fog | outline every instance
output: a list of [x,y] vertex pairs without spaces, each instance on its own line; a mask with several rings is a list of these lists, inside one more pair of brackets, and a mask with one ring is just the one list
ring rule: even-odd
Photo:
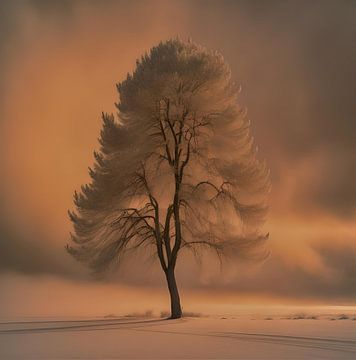
[[[269,244],[271,251],[270,258],[260,264],[226,263],[222,277],[218,263],[207,258],[199,268],[188,256],[178,268],[178,280],[184,290],[203,289],[207,300],[217,288],[223,294],[239,295],[245,299],[256,296],[299,301],[314,301],[350,304],[355,302],[355,288],[352,282],[356,275],[354,263],[356,249],[355,130],[356,49],[353,43],[356,33],[356,3],[349,1],[272,1],[268,2],[246,1],[108,1],[102,2],[72,1],[0,1],[0,69],[2,77],[0,88],[0,157],[1,173],[0,254],[1,290],[0,301],[3,309],[21,294],[17,292],[28,281],[43,290],[54,278],[69,294],[73,283],[82,284],[78,292],[97,289],[86,270],[69,258],[64,250],[70,228],[67,212],[72,206],[72,193],[89,180],[86,168],[92,164],[101,122],[100,111],[113,112],[117,95],[115,87],[134,68],[136,59],[160,41],[179,35],[221,52],[231,67],[233,76],[242,86],[240,104],[247,107],[260,157],[266,160],[271,170],[272,181],[271,208],[265,229],[270,232]],[[111,273],[109,281],[114,286],[124,286],[127,294],[151,287],[161,292],[162,278],[155,263],[143,264],[147,270],[138,269],[138,261],[134,259],[135,267],[124,265],[117,275]],[[105,285],[99,289],[110,297],[111,285]],[[198,271],[193,280],[190,271]]]

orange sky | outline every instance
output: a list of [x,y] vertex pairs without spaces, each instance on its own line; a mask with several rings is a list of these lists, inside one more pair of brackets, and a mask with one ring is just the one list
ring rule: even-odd
[[[265,157],[271,169],[273,186],[270,214],[265,228],[270,234],[271,257],[264,264],[252,265],[228,263],[223,278],[217,266],[206,260],[200,271],[193,264],[178,270],[180,282],[184,288],[218,288],[223,292],[246,294],[263,294],[277,298],[315,299],[354,304],[356,297],[354,257],[356,253],[356,196],[354,185],[355,145],[349,135],[356,130],[352,118],[355,113],[353,101],[349,101],[350,85],[355,74],[347,59],[355,55],[355,50],[348,46],[348,26],[354,30],[350,9],[355,16],[355,6],[345,4],[336,8],[328,1],[321,11],[318,5],[289,5],[282,9],[277,3],[267,9],[262,5],[251,6],[247,3],[183,1],[125,2],[88,3],[80,1],[51,7],[40,1],[29,1],[19,5],[7,4],[7,30],[1,39],[4,43],[0,62],[5,80],[0,92],[3,116],[1,122],[1,154],[2,182],[1,239],[4,249],[1,282],[9,287],[8,277],[15,272],[34,278],[51,274],[67,279],[86,278],[85,271],[63,252],[70,228],[66,212],[72,205],[72,192],[88,180],[87,169],[92,163],[92,151],[98,148],[97,139],[101,124],[100,113],[114,111],[113,103],[118,100],[115,87],[135,65],[135,59],[159,41],[180,34],[222,52],[231,66],[233,75],[242,86],[241,104],[248,106],[256,142],[259,146],[261,159]],[[160,284],[154,269],[141,277],[141,272],[120,273],[121,284],[156,286]],[[317,37],[327,35],[337,51],[350,51],[340,58],[326,52],[327,45]],[[343,19],[346,30],[332,35],[339,19]],[[189,268],[198,271],[197,281],[190,281]],[[294,11],[304,14],[307,9],[309,15],[295,20]],[[316,36],[308,38],[307,33],[312,30]]]

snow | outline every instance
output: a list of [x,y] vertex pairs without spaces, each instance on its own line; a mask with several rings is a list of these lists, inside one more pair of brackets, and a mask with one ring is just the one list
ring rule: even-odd
[[340,359],[356,359],[356,321],[349,319],[333,321],[329,318],[296,320],[281,318],[271,320],[244,318],[216,317],[186,318],[176,320],[154,319],[128,317],[95,319],[18,321],[0,323],[0,359],[7,359]]

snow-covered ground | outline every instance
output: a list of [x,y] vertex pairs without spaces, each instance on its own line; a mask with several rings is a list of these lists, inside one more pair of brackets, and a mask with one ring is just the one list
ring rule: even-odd
[[100,319],[33,320],[19,321],[3,321],[0,325],[0,359],[177,359],[345,359],[356,359],[356,320],[349,316],[334,316],[324,315],[309,319],[303,316],[255,318],[249,316],[241,317],[215,316],[174,320],[130,317],[111,317]]

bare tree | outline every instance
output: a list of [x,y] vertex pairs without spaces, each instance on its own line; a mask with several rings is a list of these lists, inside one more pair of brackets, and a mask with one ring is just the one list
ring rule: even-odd
[[103,126],[99,140],[101,145],[100,152],[94,152],[96,161],[93,169],[90,169],[91,183],[82,187],[80,193],[75,193],[74,202],[78,211],[69,213],[74,226],[73,244],[66,249],[77,259],[87,264],[96,272],[102,272],[118,263],[123,255],[133,250],[147,246],[155,250],[167,280],[171,302],[171,318],[178,318],[182,316],[179,294],[175,276],[177,257],[183,249],[191,249],[197,257],[204,248],[214,251],[220,258],[224,254],[238,254],[242,256],[257,254],[267,236],[260,232],[266,210],[266,196],[269,190],[269,174],[264,163],[259,162],[256,157],[256,150],[249,132],[250,125],[245,116],[245,110],[237,105],[238,88],[231,79],[230,70],[220,54],[208,50],[194,43],[174,39],[159,44],[137,62],[136,70],[117,86],[120,101],[116,105],[119,111],[117,120],[111,115],[103,114]]

